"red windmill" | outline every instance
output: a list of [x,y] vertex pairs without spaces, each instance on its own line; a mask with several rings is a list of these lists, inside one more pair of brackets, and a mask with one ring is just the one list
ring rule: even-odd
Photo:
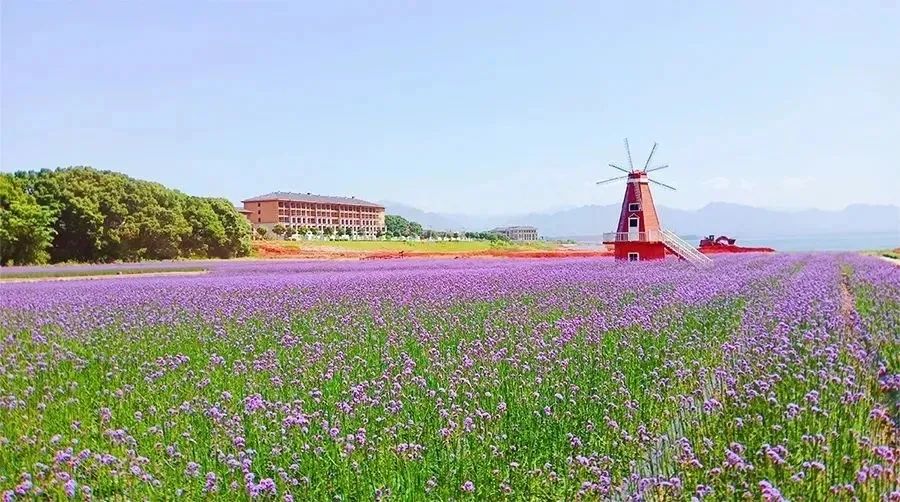
[[603,237],[604,244],[613,244],[616,260],[633,261],[664,259],[668,251],[683,259],[699,265],[710,263],[710,259],[673,233],[662,228],[653,200],[650,188],[650,182],[675,191],[672,186],[650,179],[648,173],[670,167],[665,165],[650,168],[649,166],[657,147],[655,142],[643,169],[634,169],[628,139],[624,140],[629,163],[628,170],[611,163],[608,165],[627,174],[598,182],[599,185],[626,179],[626,189],[616,232],[605,233]]

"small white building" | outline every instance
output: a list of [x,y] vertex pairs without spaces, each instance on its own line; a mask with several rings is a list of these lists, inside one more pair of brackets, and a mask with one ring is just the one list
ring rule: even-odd
[[536,228],[531,226],[511,226],[507,227],[499,227],[492,230],[491,232],[505,236],[514,241],[537,241],[539,238]]

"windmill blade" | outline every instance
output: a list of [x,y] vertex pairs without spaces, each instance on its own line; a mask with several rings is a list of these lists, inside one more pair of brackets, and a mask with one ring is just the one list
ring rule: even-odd
[[646,173],[650,173],[651,172],[656,171],[667,168],[670,166],[668,165],[663,165],[661,166],[660,166],[652,168],[645,170]]
[[676,188],[666,184],[650,179],[649,181],[658,185],[665,187],[674,191],[676,190]]
[[631,172],[614,164],[610,163],[609,166],[626,173],[630,173]]
[[615,181],[627,178],[629,176],[618,176],[620,177],[616,177],[596,182],[597,185],[601,185],[609,183]]
[[625,138],[624,141],[630,168],[633,172],[634,168],[632,158],[629,145],[627,138]]
[[658,145],[658,143],[654,142],[654,144],[649,155],[644,167],[645,172],[650,163],[653,156]]

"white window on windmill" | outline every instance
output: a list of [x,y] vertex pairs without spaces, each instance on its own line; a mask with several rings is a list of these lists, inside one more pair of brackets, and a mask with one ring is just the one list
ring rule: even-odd
[[634,202],[630,203],[629,204],[628,210],[631,211],[639,211],[640,209],[640,203]]
[[640,261],[640,257],[639,253],[635,252],[629,252],[628,255],[628,261],[631,262],[635,262]]

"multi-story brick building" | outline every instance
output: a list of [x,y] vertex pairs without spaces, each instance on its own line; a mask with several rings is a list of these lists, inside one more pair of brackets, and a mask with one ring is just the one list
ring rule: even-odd
[[265,227],[270,229],[276,224],[294,227],[295,229],[306,228],[315,230],[334,229],[348,229],[359,235],[372,236],[385,231],[385,208],[380,205],[351,197],[340,197],[284,192],[273,192],[242,201],[244,210],[251,212],[246,215],[254,227]]

